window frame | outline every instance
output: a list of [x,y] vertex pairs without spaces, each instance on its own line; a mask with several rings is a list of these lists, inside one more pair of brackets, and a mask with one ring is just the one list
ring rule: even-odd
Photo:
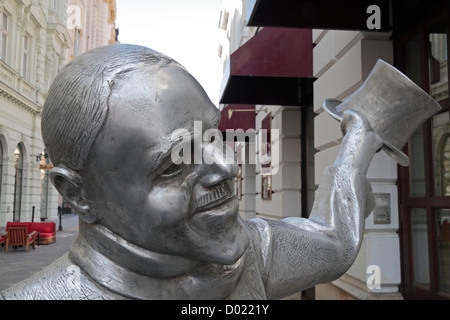
[[[9,36],[10,16],[5,10],[0,10],[1,19],[0,28],[1,39],[0,40],[0,60],[4,61],[6,64],[8,57],[8,52]],[[6,37],[6,48],[3,48],[3,37]],[[4,24],[4,20],[6,16],[6,28],[5,30]],[[5,55],[5,57],[2,56]]]
[[[440,292],[438,266],[438,251],[436,241],[436,216],[439,209],[450,209],[450,196],[435,196],[433,155],[432,118],[423,123],[424,168],[425,180],[425,195],[411,195],[410,184],[410,172],[409,167],[399,167],[398,173],[399,187],[400,232],[402,263],[402,285],[400,289],[406,299],[450,299],[450,294]],[[420,54],[421,72],[420,85],[426,92],[430,94],[430,72],[429,61],[430,53],[429,36],[432,31],[432,26],[437,24],[436,21],[448,22],[444,26],[447,34],[447,44],[450,43],[450,27],[447,10],[430,10],[430,15],[424,17],[419,21],[403,24],[403,30],[395,30],[394,42],[396,66],[402,71],[406,72],[406,43],[418,35],[420,39]],[[428,263],[429,267],[430,283],[429,288],[414,284],[413,256],[411,222],[411,211],[415,208],[426,209],[427,229]],[[442,108],[440,114],[450,111],[450,97],[439,102]],[[410,154],[409,145],[404,148],[405,154]],[[447,51],[447,62],[450,57],[449,49]],[[449,68],[447,68],[447,76],[450,75]]]
[[14,184],[14,189],[13,212],[13,221],[21,221],[22,207],[23,194],[24,186],[24,181],[25,181],[23,176],[24,172],[24,148],[20,142],[16,147],[15,152],[15,161],[14,165],[15,169]]
[[22,49],[22,71],[21,76],[25,79],[29,81],[30,76],[29,73],[30,65],[31,57],[30,59],[31,53],[31,38],[28,34],[24,34],[23,38]]

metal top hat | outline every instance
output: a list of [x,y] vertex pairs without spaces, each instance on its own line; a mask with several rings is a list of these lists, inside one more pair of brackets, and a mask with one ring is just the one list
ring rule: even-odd
[[378,60],[371,72],[359,89],[342,102],[335,99],[327,99],[323,104],[323,108],[336,120],[341,121],[343,112],[348,109],[356,110],[366,117],[373,129],[383,140],[383,149],[401,165],[409,166],[409,158],[401,150],[415,130],[426,120],[441,110],[440,105],[430,96],[400,71],[382,60]]

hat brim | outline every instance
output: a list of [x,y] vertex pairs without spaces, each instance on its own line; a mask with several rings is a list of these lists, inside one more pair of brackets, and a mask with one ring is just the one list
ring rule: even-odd
[[[387,141],[383,141],[383,145],[382,149],[390,156],[400,165],[405,167],[409,166],[410,161],[408,156],[396,147]],[[342,101],[335,99],[328,99],[324,101],[322,106],[324,110],[328,112],[333,118],[340,122],[342,121],[343,117],[338,108]]]
[[341,120],[342,122],[342,115],[338,112],[337,108],[342,102],[342,101],[334,99],[327,99],[323,104],[323,109],[327,111],[331,116],[340,122]]

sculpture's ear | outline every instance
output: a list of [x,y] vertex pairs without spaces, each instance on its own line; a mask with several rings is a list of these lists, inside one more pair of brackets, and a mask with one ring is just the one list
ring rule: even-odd
[[62,196],[79,215],[81,219],[88,223],[92,223],[96,221],[96,218],[90,207],[89,202],[86,198],[83,184],[81,178],[77,172],[71,169],[61,166],[57,166],[49,171],[49,176],[53,184]]

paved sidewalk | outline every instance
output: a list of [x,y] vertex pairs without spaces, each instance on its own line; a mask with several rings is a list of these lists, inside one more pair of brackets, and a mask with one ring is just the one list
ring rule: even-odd
[[14,251],[12,247],[7,248],[9,253],[5,254],[5,248],[0,246],[0,291],[5,289],[28,278],[37,272],[41,270],[66,253],[70,247],[78,232],[78,216],[74,214],[63,214],[62,219],[62,231],[58,231],[59,225],[59,220],[55,220],[57,232],[56,235],[56,242],[52,244],[36,246],[34,251],[30,245],[29,252],[26,252],[25,247],[18,248]]

